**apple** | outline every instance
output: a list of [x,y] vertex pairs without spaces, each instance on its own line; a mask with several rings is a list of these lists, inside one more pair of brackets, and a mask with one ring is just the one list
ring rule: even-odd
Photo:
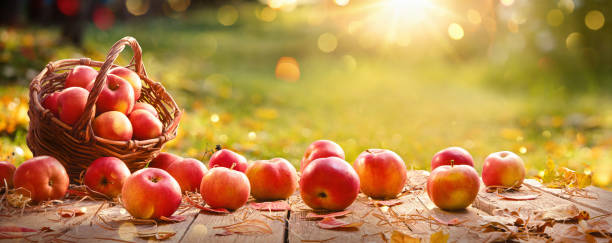
[[97,74],[98,76],[98,71],[89,66],[79,65],[71,70],[68,74],[65,81],[65,88],[74,87],[80,87],[85,89],[90,92],[94,85]]
[[300,171],[303,171],[308,164],[314,160],[320,158],[333,157],[337,157],[345,160],[345,154],[343,150],[339,145],[332,141],[328,140],[318,140],[309,145],[305,152],[305,153],[301,161]]
[[99,115],[99,116],[94,119],[93,124],[93,130],[95,135],[99,137],[105,138],[110,140],[123,141],[129,141],[132,137],[133,133],[133,129],[129,119],[123,113],[116,111],[109,111]]
[[480,185],[480,180],[477,172],[472,166],[466,165],[442,165],[432,171],[427,180],[427,193],[432,202],[442,210],[453,211],[464,209],[473,203],[479,191]]
[[211,157],[209,161],[209,168],[218,167],[224,167],[233,169],[244,173],[246,170],[248,165],[247,161],[245,157],[237,153],[227,149],[221,149],[221,146],[217,146],[217,150]]
[[186,158],[181,160],[176,161],[169,166],[168,166],[166,171],[179,183],[182,192],[189,191],[194,192],[198,192],[203,176],[208,170],[204,164],[200,161],[192,158]]
[[141,90],[142,86],[141,80],[138,74],[135,72],[127,68],[123,67],[116,67],[112,69],[111,69],[109,73],[110,74],[116,75],[122,78],[128,82],[129,82],[133,89],[134,93],[134,100],[138,100],[141,94]]
[[6,187],[7,185],[9,189],[13,187],[13,176],[16,169],[15,165],[9,162],[5,161],[0,161],[0,190]]
[[133,137],[138,140],[143,140],[152,139],[161,136],[163,124],[162,125],[161,121],[148,111],[146,110],[141,109],[132,111],[129,116],[129,121],[131,122],[133,130]]
[[403,189],[407,180],[407,171],[406,166],[402,158],[392,151],[384,149],[368,149],[359,155],[353,165],[356,172],[359,175],[361,191],[368,196],[378,199],[386,199],[395,198]]
[[132,112],[133,112],[140,109],[145,110],[151,112],[156,118],[160,118],[159,117],[157,110],[151,105],[147,103],[141,102],[136,102],[134,105]]
[[15,171],[13,177],[13,184],[16,189],[16,193],[26,196],[31,198],[33,202],[39,202],[49,200],[62,199],[65,195],[69,186],[69,177],[63,165],[55,158],[48,156],[39,156],[28,160],[21,164]]
[[107,196],[111,198],[114,198],[121,193],[122,187],[125,181],[131,174],[129,169],[123,161],[115,157],[102,157],[93,161],[86,171],[83,179],[84,183],[89,189]]
[[502,152],[491,153],[485,160],[482,172],[482,180],[487,187],[492,186],[511,187],[516,188],[520,187],[525,177],[526,172],[523,160],[519,156],[512,152],[508,151],[500,151]]
[[42,105],[45,108],[50,110],[55,117],[59,118],[58,101],[59,95],[60,97],[61,92],[55,92],[51,94],[50,94],[43,100]]
[[286,199],[294,193],[298,185],[298,179],[296,169],[286,160],[282,158],[274,158],[269,160],[260,160],[250,163],[245,173],[249,180],[251,188],[251,193],[255,199],[264,201],[281,200]]
[[99,114],[109,111],[118,111],[124,114],[128,114],[132,111],[134,104],[134,91],[130,83],[123,79],[113,74],[108,74],[106,80],[106,84],[103,88],[97,100],[96,105],[97,110]]
[[142,219],[157,219],[162,216],[169,217],[177,210],[181,203],[182,198],[180,186],[176,180],[169,174],[165,171],[157,168],[145,168],[135,172],[127,178],[122,188],[121,197],[125,209],[134,217]]
[[452,160],[455,165],[462,165],[460,164],[468,165],[473,167],[474,165],[473,159],[470,153],[466,150],[460,147],[450,147],[440,151],[436,153],[432,159],[431,164],[431,169],[432,171],[439,166],[444,165],[450,165]]
[[66,89],[62,91],[58,98],[58,109],[59,119],[65,123],[69,125],[74,125],[83,113],[85,109],[89,92],[85,89],[78,87],[72,87]]
[[313,161],[305,168],[300,179],[300,193],[303,200],[308,206],[314,209],[323,209],[336,211],[345,209],[353,203],[359,193],[360,183],[359,177],[353,168],[347,162],[340,158],[336,157],[329,157],[325,158],[320,158]]
[[224,167],[214,167],[207,172],[202,179],[200,187],[200,192],[203,199],[211,208],[224,208],[230,210],[235,210],[243,206],[247,202],[250,192],[250,184],[248,178],[244,173]]
[[148,167],[157,168],[164,170],[168,170],[166,169],[173,163],[179,160],[182,160],[183,158],[179,156],[169,153],[165,152],[161,152],[158,156],[153,159],[149,164]]

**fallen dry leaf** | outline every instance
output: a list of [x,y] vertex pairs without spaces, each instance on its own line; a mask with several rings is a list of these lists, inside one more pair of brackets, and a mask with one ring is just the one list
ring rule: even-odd
[[322,228],[323,229],[357,229],[362,225],[365,223],[362,221],[354,222],[350,223],[333,217],[327,217],[317,223],[318,227]]
[[75,217],[83,215],[86,213],[84,208],[67,209],[63,209],[61,208],[57,210],[56,214],[61,217],[67,218],[70,217]]
[[390,242],[393,243],[420,243],[421,241],[421,239],[410,236],[399,231],[393,231],[392,233]]
[[402,204],[403,202],[402,200],[398,199],[392,199],[390,200],[373,200],[368,202],[368,205],[373,206],[387,206],[389,207]]
[[254,202],[249,204],[250,207],[257,210],[264,211],[284,211],[291,210],[291,209],[290,205],[285,201],[284,200],[280,201],[266,202],[256,203]]
[[137,236],[140,238],[143,238],[148,239],[153,238],[157,240],[165,240],[170,238],[175,235],[176,235],[176,232],[170,231],[163,232],[157,231],[153,232],[137,232]]
[[189,197],[184,197],[185,200],[191,205],[197,208],[207,212],[219,214],[228,214],[230,213],[229,210],[228,210],[224,208],[212,208],[203,206],[195,202]]
[[468,221],[467,219],[462,221],[461,222],[458,218],[454,218],[450,220],[446,221],[439,218],[434,215],[431,215],[431,218],[440,223],[444,225],[451,226],[453,226],[458,225],[467,221]]
[[451,234],[445,233],[441,230],[437,232],[430,235],[430,243],[447,243],[450,235]]
[[536,220],[545,220],[543,221],[551,220],[559,222],[575,221],[582,220],[588,220],[590,216],[589,216],[588,212],[579,210],[576,205],[572,204],[566,205],[561,205],[551,208],[544,210],[535,211],[534,214]]
[[520,201],[533,200],[539,197],[541,195],[539,194],[522,195],[518,195],[500,194],[499,191],[495,194],[501,198],[505,200]]
[[322,219],[330,217],[341,217],[351,213],[351,210],[346,210],[344,211],[337,212],[326,214],[319,214],[312,212],[308,213],[306,216],[307,219]]
[[25,227],[15,226],[0,226],[0,232],[37,232],[37,230]]
[[160,220],[164,222],[172,223],[176,223],[181,222],[187,219],[185,218],[187,217],[180,215],[175,215],[173,216],[168,217],[162,216],[161,215]]

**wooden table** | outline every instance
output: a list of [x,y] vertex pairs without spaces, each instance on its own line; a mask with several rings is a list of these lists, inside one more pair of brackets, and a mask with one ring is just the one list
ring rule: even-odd
[[[489,193],[482,189],[473,205],[461,212],[445,212],[435,207],[423,190],[428,172],[422,171],[410,171],[407,190],[400,198],[401,204],[392,206],[371,206],[372,200],[362,195],[348,208],[352,213],[339,219],[349,222],[364,222],[359,228],[336,230],[321,229],[317,226],[318,220],[306,219],[306,215],[311,211],[296,194],[288,199],[292,210],[275,212],[267,211],[258,211],[246,206],[230,214],[221,215],[206,213],[192,207],[184,207],[175,214],[185,216],[185,221],[173,223],[159,222],[156,226],[150,223],[131,220],[126,211],[120,206],[97,201],[85,200],[80,202],[68,201],[35,213],[26,209],[23,215],[0,215],[0,228],[13,226],[24,227],[39,230],[43,228],[43,232],[11,233],[10,236],[29,235],[27,239],[19,238],[2,240],[8,242],[23,241],[88,242],[145,242],[154,240],[154,237],[139,237],[136,232],[170,232],[175,234],[164,241],[171,242],[391,242],[391,237],[407,236],[421,239],[426,243],[434,233],[449,234],[448,242],[481,242],[505,239],[512,233],[497,229],[486,233],[486,225],[492,221],[510,224],[520,218],[527,220],[533,219],[535,213],[548,211],[556,208],[572,206],[589,214],[591,218],[600,216],[598,220],[604,220],[612,225],[611,218],[605,216],[612,214],[612,193],[596,187],[588,187],[581,192],[588,194],[589,198],[572,196],[558,189],[543,188],[536,180],[527,180],[519,192]],[[214,227],[230,225],[245,220],[258,220],[270,226],[272,232],[267,234],[245,235],[236,234],[221,236],[222,230]],[[61,217],[57,215],[59,208],[70,210],[80,209],[85,214],[71,217]],[[546,235],[534,235],[522,236],[521,241],[546,241]],[[515,199],[524,195],[531,196],[537,195],[536,199],[516,201],[507,199]],[[576,222],[572,223],[560,222],[553,227],[580,226]],[[604,237],[592,238],[599,242],[612,242]],[[103,222],[97,215],[102,215],[107,222]],[[507,226],[512,230],[520,227]]]

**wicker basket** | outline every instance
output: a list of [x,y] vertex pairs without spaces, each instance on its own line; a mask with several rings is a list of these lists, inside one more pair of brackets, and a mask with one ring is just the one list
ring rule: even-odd
[[[161,84],[148,78],[142,61],[142,51],[137,41],[131,37],[124,37],[112,46],[104,62],[94,61],[87,58],[75,59],[67,59],[51,62],[31,81],[29,95],[29,109],[28,113],[30,120],[27,144],[35,156],[48,155],[56,158],[63,164],[72,180],[78,179],[83,170],[87,168],[94,160],[100,157],[111,156],[116,157],[124,161],[132,172],[144,167],[148,162],[158,154],[164,143],[175,137],[180,118],[182,113],[173,99]],[[115,141],[95,136],[92,127],[92,121],[96,115],[94,105],[106,82],[106,76],[110,69],[118,66],[113,63],[125,46],[129,45],[134,53],[131,64],[127,66],[139,74],[142,81],[142,91],[139,101],[148,103],[155,107],[163,124],[162,136],[147,140]],[[54,117],[51,111],[42,107],[41,103],[47,95],[63,89],[67,74],[75,65],[84,65],[101,68],[88,98],[85,110],[77,122],[72,127]]]

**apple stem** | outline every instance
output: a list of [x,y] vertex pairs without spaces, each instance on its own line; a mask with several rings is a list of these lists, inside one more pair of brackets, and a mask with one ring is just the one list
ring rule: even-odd
[[450,163],[451,167],[455,166],[454,165],[454,160],[451,160]]
[[222,148],[220,144],[218,144],[215,146],[215,150],[218,151],[222,150]]
[[236,163],[232,163],[231,167],[230,168],[230,169],[234,169],[234,168],[236,165]]

